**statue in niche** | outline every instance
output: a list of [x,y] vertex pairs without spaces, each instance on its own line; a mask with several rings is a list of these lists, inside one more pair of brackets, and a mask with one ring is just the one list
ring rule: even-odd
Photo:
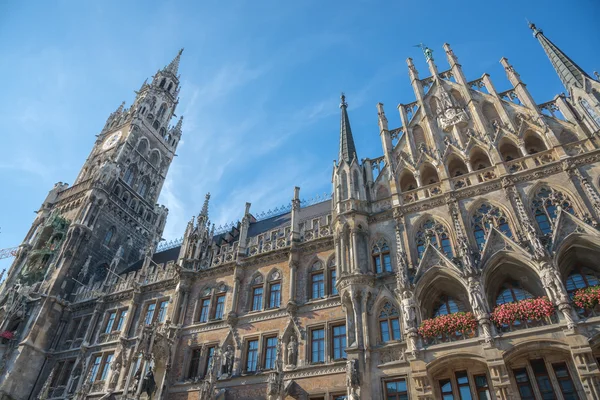
[[147,395],[149,400],[151,400],[151,395],[155,392],[156,388],[156,383],[155,381],[152,367],[150,367],[142,382],[142,392],[145,392]]
[[228,376],[232,376],[234,357],[234,351],[233,346],[229,345],[228,344],[225,351],[222,356],[221,365],[221,371],[222,375]]
[[287,346],[288,354],[288,366],[292,366],[295,367],[297,363],[298,347],[298,343],[296,338],[295,335],[291,335]]
[[469,297],[470,305],[477,319],[487,316],[487,309],[485,301],[482,292],[480,283],[473,276],[468,278],[469,293]]
[[541,274],[542,282],[544,288],[547,292],[551,301],[555,302],[564,302],[568,301],[566,294],[566,291],[560,279],[558,272],[554,269],[550,263],[546,262],[542,264],[542,270]]
[[404,290],[401,303],[405,329],[414,328],[416,324],[416,308],[414,300],[412,295],[410,291]]

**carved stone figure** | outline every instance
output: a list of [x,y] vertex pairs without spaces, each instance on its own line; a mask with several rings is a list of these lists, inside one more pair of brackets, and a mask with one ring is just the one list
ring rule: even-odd
[[411,291],[404,291],[402,296],[403,298],[401,303],[403,316],[404,325],[405,329],[412,328],[416,326],[416,307]]
[[150,400],[153,393],[155,392],[156,388],[156,383],[155,381],[152,367],[150,367],[142,382],[142,392],[145,392]]
[[469,295],[469,299],[471,307],[475,316],[479,319],[485,317],[488,313],[488,309],[482,292],[481,285],[478,280],[472,277],[468,277]]
[[559,275],[555,268],[549,263],[545,262],[542,266],[541,277],[543,286],[546,290],[551,301],[557,303],[563,301],[565,301],[567,297],[565,288],[563,286]]
[[221,365],[221,374],[227,376],[231,376],[233,369],[234,355],[234,351],[233,346],[229,345],[228,344],[225,351],[222,356]]
[[291,335],[287,346],[288,354],[288,366],[296,366],[297,360],[298,347],[298,343],[296,338],[295,335]]

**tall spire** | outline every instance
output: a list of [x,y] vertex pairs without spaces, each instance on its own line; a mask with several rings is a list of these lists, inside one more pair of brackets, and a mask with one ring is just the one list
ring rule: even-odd
[[355,146],[351,130],[347,109],[348,104],[346,102],[344,92],[341,95],[341,102],[340,106],[341,110],[341,121],[340,140],[340,144],[339,161],[345,160],[347,163],[351,163],[353,159],[357,157]]
[[537,38],[552,64],[563,84],[568,91],[574,86],[582,88],[584,85],[584,81],[585,77],[589,77],[583,70],[543,34],[542,30],[537,28],[535,24],[530,22],[529,27],[533,32],[533,36]]
[[210,197],[211,196],[210,193],[207,193],[205,197],[204,203],[201,211],[200,216],[208,217],[208,209]]
[[177,75],[180,61],[181,55],[184,49],[180,49],[177,55],[165,69],[165,71],[171,72],[172,74],[176,76]]

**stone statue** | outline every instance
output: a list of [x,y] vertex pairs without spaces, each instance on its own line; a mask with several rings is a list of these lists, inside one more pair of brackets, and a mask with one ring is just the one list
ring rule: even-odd
[[397,276],[397,284],[399,290],[403,290],[409,285],[408,268],[408,263],[406,259],[406,253],[399,251],[397,256],[398,260],[398,264],[399,266]]
[[403,318],[405,330],[406,329],[415,327],[416,323],[416,307],[411,292],[406,289],[403,293],[403,298],[401,303],[402,307]]
[[142,392],[143,392],[147,393],[148,399],[151,399],[152,394],[155,392],[156,388],[156,384],[153,373],[152,367],[150,367],[142,382]]
[[463,266],[465,270],[468,274],[472,274],[475,270],[475,266],[472,255],[472,252],[467,240],[466,237],[461,235],[458,239],[460,248],[463,258]]
[[228,344],[225,351],[222,356],[221,365],[221,374],[227,376],[232,376],[234,357],[234,351],[233,346],[229,345]]
[[565,287],[562,284],[560,277],[558,273],[552,266],[549,262],[545,262],[542,266],[541,277],[543,286],[546,290],[551,301],[556,302],[563,302],[567,299]]
[[346,360],[346,385],[348,389],[348,399],[359,399],[357,392],[358,387],[359,389],[360,382],[358,370],[358,360]]
[[297,361],[298,343],[296,338],[295,335],[291,335],[287,346],[288,352],[288,366],[296,366]]
[[472,277],[468,277],[469,295],[469,299],[471,307],[477,319],[483,318],[488,315],[485,299],[484,299],[479,281]]

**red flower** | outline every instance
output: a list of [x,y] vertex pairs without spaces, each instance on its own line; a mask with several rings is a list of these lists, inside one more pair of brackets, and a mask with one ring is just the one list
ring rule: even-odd
[[443,315],[430,319],[424,320],[419,327],[419,333],[426,338],[437,337],[443,334],[453,334],[457,332],[473,332],[477,327],[477,321],[471,312],[460,312],[452,314]]
[[600,285],[596,285],[598,286],[594,286],[580,289],[576,291],[573,297],[573,302],[580,308],[587,309],[591,309],[600,303]]
[[550,300],[546,297],[527,299],[511,303],[506,303],[498,306],[492,311],[491,318],[496,324],[503,325],[510,325],[517,321],[525,321],[529,320],[534,321],[541,320],[554,314],[555,311],[554,306]]
[[0,332],[0,338],[10,340],[14,339],[15,336],[13,332],[9,331],[4,331]]

